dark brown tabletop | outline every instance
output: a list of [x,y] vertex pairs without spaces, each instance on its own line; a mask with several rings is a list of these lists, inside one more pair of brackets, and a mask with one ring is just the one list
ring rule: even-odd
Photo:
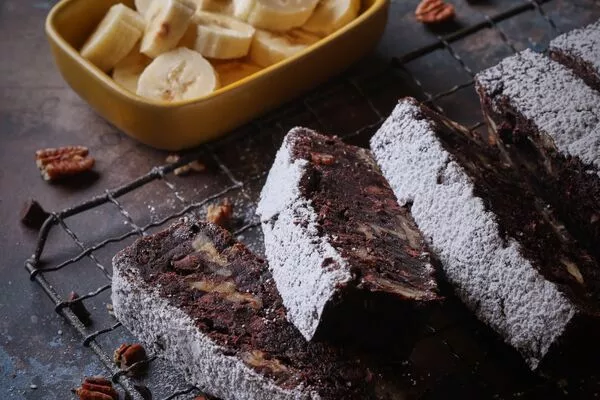
[[[472,74],[527,46],[542,51],[551,37],[600,18],[600,3],[596,0],[553,0],[537,3],[527,0],[452,0],[457,9],[457,22],[430,29],[416,22],[413,14],[417,1],[392,0],[388,25],[383,39],[373,53],[342,74],[298,99],[239,129],[217,142],[193,151],[207,167],[206,172],[181,177],[155,170],[148,183],[119,197],[105,191],[124,185],[164,163],[167,154],[134,142],[94,113],[64,82],[54,66],[44,34],[44,18],[56,1],[32,0],[7,0],[0,2],[0,269],[3,281],[0,291],[0,399],[68,399],[85,374],[110,374],[92,349],[110,353],[117,345],[132,337],[109,315],[110,291],[107,287],[111,256],[142,233],[160,230],[162,220],[188,209],[204,210],[206,204],[227,197],[235,203],[234,232],[255,251],[262,252],[261,236],[253,210],[266,173],[284,134],[292,126],[301,125],[344,137],[346,141],[363,146],[401,96],[412,95],[431,103],[465,125],[483,130],[478,101],[472,85]],[[598,372],[549,380],[530,373],[516,353],[470,315],[457,300],[450,298],[447,305],[431,316],[428,326],[409,358],[399,361],[398,378],[393,391],[400,398],[558,398],[589,398],[598,394]],[[55,305],[38,282],[31,281],[24,265],[36,246],[37,232],[21,225],[18,214],[24,200],[35,197],[48,211],[60,211],[82,203],[97,195],[105,196],[103,204],[64,219],[51,230],[37,266],[51,268],[65,264],[60,270],[39,274],[63,301],[71,290],[94,294],[84,302],[92,313],[93,325],[83,331],[84,336],[106,328],[109,332],[95,336],[91,348],[82,344],[83,335],[54,310]],[[87,145],[97,161],[94,174],[62,184],[49,184],[41,179],[33,158],[36,149],[72,144]],[[150,375],[141,383],[151,388],[157,400],[188,387],[159,360],[151,362]],[[193,398],[194,391],[177,398]]]

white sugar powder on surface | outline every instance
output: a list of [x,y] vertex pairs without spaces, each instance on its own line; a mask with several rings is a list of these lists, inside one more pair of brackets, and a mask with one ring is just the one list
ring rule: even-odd
[[559,36],[551,41],[549,47],[550,51],[559,51],[587,63],[593,68],[595,73],[600,75],[600,19],[594,23],[580,29],[576,29]]

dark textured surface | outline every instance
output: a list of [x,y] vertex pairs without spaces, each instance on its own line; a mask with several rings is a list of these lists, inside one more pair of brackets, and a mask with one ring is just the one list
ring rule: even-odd
[[[36,233],[18,223],[21,203],[33,196],[48,210],[60,210],[131,180],[164,161],[166,154],[137,144],[98,117],[64,83],[53,64],[43,30],[44,18],[54,1],[6,0],[0,2],[0,157],[0,268],[3,278],[0,293],[0,397],[6,399],[68,399],[83,374],[102,373],[102,367],[69,325],[53,311],[53,306],[38,285],[29,281],[22,264],[34,249]],[[459,57],[475,72],[492,65],[512,52],[496,29],[484,29],[452,44],[454,55],[445,49],[436,50],[398,69],[389,68],[389,59],[437,41],[436,34],[446,33],[525,1],[519,0],[456,1],[459,22],[432,31],[415,22],[412,13],[418,1],[396,1],[392,3],[387,31],[376,51],[342,78],[334,79],[306,96],[237,131],[215,149],[206,149],[203,161],[209,166],[206,173],[185,177],[167,176],[165,180],[155,181],[118,199],[136,225],[140,226],[181,209],[185,204],[202,199],[232,185],[232,179],[244,182],[244,186],[229,193],[235,203],[236,228],[254,220],[253,211],[263,180],[253,178],[267,170],[286,130],[298,124],[346,136],[348,142],[363,145],[401,95],[425,96],[406,71],[411,72],[431,95],[470,81],[471,75],[455,58]],[[410,398],[444,399],[455,395],[461,398],[556,398],[563,394],[576,398],[590,398],[600,390],[597,370],[582,376],[554,379],[549,382],[530,374],[517,355],[468,314],[456,301],[452,299],[431,317],[428,329],[408,360],[399,362],[406,366],[395,387],[386,389]],[[75,144],[87,145],[96,159],[96,179],[64,185],[51,185],[41,180],[33,159],[34,151],[42,147]],[[132,226],[115,205],[110,203],[67,219],[66,223],[86,246],[130,230]],[[518,50],[527,47],[542,49],[557,33],[539,11],[529,10],[497,24]],[[72,289],[82,294],[106,284],[106,277],[92,259],[86,258],[58,272],[45,275],[64,298]],[[597,0],[552,0],[542,7],[561,32],[582,26],[600,18],[600,5]],[[436,104],[460,122],[470,125],[481,121],[478,100],[472,86],[466,86],[450,95],[436,97]],[[79,253],[79,249],[62,229],[52,230],[42,261],[52,266]],[[85,302],[94,317],[91,332],[114,324],[106,309],[111,294],[107,291]],[[146,383],[159,399],[181,387],[181,382],[152,379],[169,369],[161,361],[153,363]],[[95,260],[109,269],[111,256],[132,241],[132,237],[118,243],[112,243],[94,252]],[[134,340],[121,328],[97,339],[109,352],[124,340]],[[257,229],[249,229],[241,238],[253,248],[261,249]]]

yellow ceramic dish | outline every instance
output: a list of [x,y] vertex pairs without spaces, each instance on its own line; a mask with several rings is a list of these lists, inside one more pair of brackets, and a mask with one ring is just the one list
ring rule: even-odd
[[78,50],[111,6],[121,2],[133,8],[133,0],[63,0],[52,9],[46,20],[46,31],[56,63],[63,77],[70,86],[103,117],[132,137],[148,145],[161,149],[178,150],[195,146],[218,137],[317,85],[342,70],[372,49],[382,34],[386,23],[388,0],[363,0],[363,9],[361,15],[345,27],[321,40],[304,51],[294,56],[201,98],[173,103],[158,102],[139,97],[118,85],[106,74],[79,55]]

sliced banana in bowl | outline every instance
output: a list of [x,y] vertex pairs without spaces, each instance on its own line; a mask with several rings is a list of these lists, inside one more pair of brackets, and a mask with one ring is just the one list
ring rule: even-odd
[[217,59],[234,59],[243,57],[248,54],[255,30],[252,26],[227,16],[203,11],[198,11],[192,21],[197,24],[197,34],[194,49],[206,57]]
[[263,69],[249,60],[243,59],[236,59],[238,60],[217,61],[219,60],[212,61],[213,66],[219,77],[220,87],[224,87],[241,80]]
[[144,32],[145,22],[143,18],[133,10],[121,4],[117,4],[111,7],[95,30],[82,47],[80,52],[83,58],[87,59],[103,71],[108,72],[131,51]]
[[277,33],[261,30],[257,30],[254,36],[250,50],[249,57],[255,63],[263,67],[267,67],[281,61],[298,53],[320,40],[320,37],[300,29],[296,29],[283,33]]
[[247,16],[242,16],[247,22],[257,28],[273,31],[284,32],[299,27],[305,24],[312,14],[319,0],[234,0],[234,5],[236,2],[243,3],[248,3],[241,9],[248,10]]
[[[67,83],[98,113],[127,134],[144,143],[159,148],[173,150],[188,148],[218,137],[302,94],[340,72],[371,50],[384,31],[390,0],[90,0],[60,0],[51,10],[46,21],[46,32],[57,67]],[[196,13],[206,18],[195,18]]]
[[153,60],[144,70],[139,78],[136,93],[140,96],[159,101],[170,102],[192,99],[201,97],[211,93],[219,87],[218,77],[212,65],[202,55],[195,51],[182,47],[162,54]]
[[360,0],[321,0],[309,19],[302,27],[306,31],[325,36],[330,34],[348,24],[358,16],[360,10],[361,4]]
[[136,93],[138,81],[141,74],[147,66],[151,63],[152,59],[139,52],[139,46],[136,46],[127,56],[118,63],[115,66],[112,73],[112,77],[114,81],[131,92]]
[[198,6],[199,10],[217,13],[230,16],[234,16],[234,7],[233,0],[198,0]]
[[153,58],[176,47],[186,32],[194,14],[195,14],[197,7],[196,3],[190,0],[157,0],[152,2],[146,12],[147,24],[140,48],[141,52]]
[[153,0],[135,0],[134,2],[135,8],[142,16],[145,16]]

